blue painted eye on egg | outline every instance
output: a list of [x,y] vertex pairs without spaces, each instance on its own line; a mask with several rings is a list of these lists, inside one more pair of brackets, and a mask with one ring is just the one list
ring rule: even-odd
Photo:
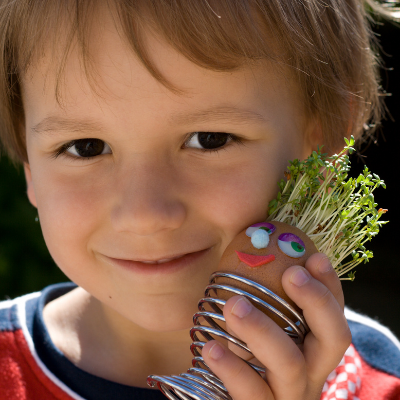
[[303,241],[296,235],[291,233],[282,233],[278,238],[278,245],[281,251],[290,257],[295,258],[299,258],[305,254],[305,245]]
[[273,224],[266,222],[262,222],[254,224],[247,228],[246,232],[246,236],[251,237],[253,232],[257,231],[259,229],[265,230],[268,234],[272,234],[276,229],[276,228]]
[[251,237],[251,242],[254,247],[258,249],[266,248],[269,243],[269,235],[273,233],[277,229],[273,224],[266,222],[260,222],[262,223],[257,223],[247,228],[246,233],[247,236]]
[[251,242],[254,247],[258,249],[266,248],[268,246],[269,242],[269,235],[266,231],[262,229],[258,229],[251,234]]

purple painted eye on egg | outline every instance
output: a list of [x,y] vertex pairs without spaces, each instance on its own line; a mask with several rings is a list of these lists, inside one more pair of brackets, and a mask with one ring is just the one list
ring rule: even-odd
[[287,255],[294,258],[299,258],[304,255],[305,251],[305,245],[303,241],[296,235],[291,233],[282,233],[278,238],[278,245],[281,250]]
[[262,222],[254,224],[247,228],[246,233],[247,236],[250,237],[252,236],[252,233],[259,229],[262,229],[266,231],[269,235],[273,233],[276,229],[276,228],[273,224],[266,222]]

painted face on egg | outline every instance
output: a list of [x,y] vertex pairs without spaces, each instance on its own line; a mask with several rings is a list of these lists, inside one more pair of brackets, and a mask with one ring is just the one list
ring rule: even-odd
[[311,254],[318,252],[313,242],[298,228],[279,222],[274,221],[257,223],[249,227],[237,235],[224,252],[219,266],[219,270],[228,270],[239,274],[249,278],[259,276],[265,277],[271,275],[272,271],[281,267],[285,269],[293,265],[299,265],[304,266],[307,259]]
[[227,247],[221,259],[218,270],[230,272],[250,279],[268,288],[294,306],[294,303],[291,301],[283,290],[281,282],[284,271],[291,266],[296,265],[305,266],[305,262],[311,254],[318,252],[317,248],[309,237],[299,229],[284,223],[275,221],[258,223],[251,226],[239,233]]

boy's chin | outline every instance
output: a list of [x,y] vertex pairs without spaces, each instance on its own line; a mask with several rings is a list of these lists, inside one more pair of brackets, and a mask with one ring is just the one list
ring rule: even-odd
[[156,321],[152,323],[144,323],[140,326],[147,331],[157,333],[175,333],[184,331],[188,338],[190,337],[189,334],[190,329],[193,327],[193,322],[190,321],[193,318],[190,318],[189,321],[173,321],[167,324],[163,323],[161,324]]
[[156,332],[170,332],[186,330],[189,337],[189,330],[193,325],[193,315],[198,311],[197,304],[201,296],[198,298],[187,298],[163,299],[161,296],[158,300],[148,301],[144,300],[134,306],[127,307],[123,304],[123,309],[113,308],[127,320],[133,323],[136,327],[147,331]]
[[144,315],[135,315],[133,322],[137,325],[139,325],[142,329],[156,333],[157,332],[169,332],[186,331],[189,338],[189,331],[193,326],[193,314],[197,311],[189,310],[191,311],[185,310],[179,311],[179,307],[177,306],[178,312],[174,313],[175,310],[166,311],[166,313],[154,311],[151,315],[146,314]]

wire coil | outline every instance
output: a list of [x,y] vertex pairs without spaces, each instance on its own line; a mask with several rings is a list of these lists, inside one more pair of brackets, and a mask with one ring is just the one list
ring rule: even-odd
[[[211,275],[209,284],[205,290],[205,297],[200,300],[198,304],[199,311],[193,315],[194,327],[189,331],[192,340],[191,351],[194,356],[192,360],[192,367],[185,373],[178,375],[166,376],[150,375],[147,379],[147,384],[152,387],[157,387],[165,396],[171,400],[233,400],[221,381],[212,372],[203,359],[200,351],[208,341],[218,338],[228,341],[251,355],[251,351],[244,342],[227,332],[220,324],[225,322],[222,310],[227,300],[221,299],[217,292],[227,292],[230,296],[237,295],[242,295],[251,301],[253,305],[275,315],[287,325],[284,331],[297,344],[302,344],[309,329],[303,316],[299,313],[289,304],[270,290],[252,280],[226,272],[216,272]],[[280,305],[286,312],[285,314],[258,296],[267,297]],[[265,374],[265,369],[247,361],[246,362],[261,375]],[[240,282],[240,286],[248,286],[251,292],[259,294],[257,296],[233,285]],[[216,281],[220,278],[229,283],[220,284]],[[207,311],[205,307],[207,305],[213,311]],[[200,324],[204,320],[208,325]],[[215,297],[210,294],[214,293]]]

